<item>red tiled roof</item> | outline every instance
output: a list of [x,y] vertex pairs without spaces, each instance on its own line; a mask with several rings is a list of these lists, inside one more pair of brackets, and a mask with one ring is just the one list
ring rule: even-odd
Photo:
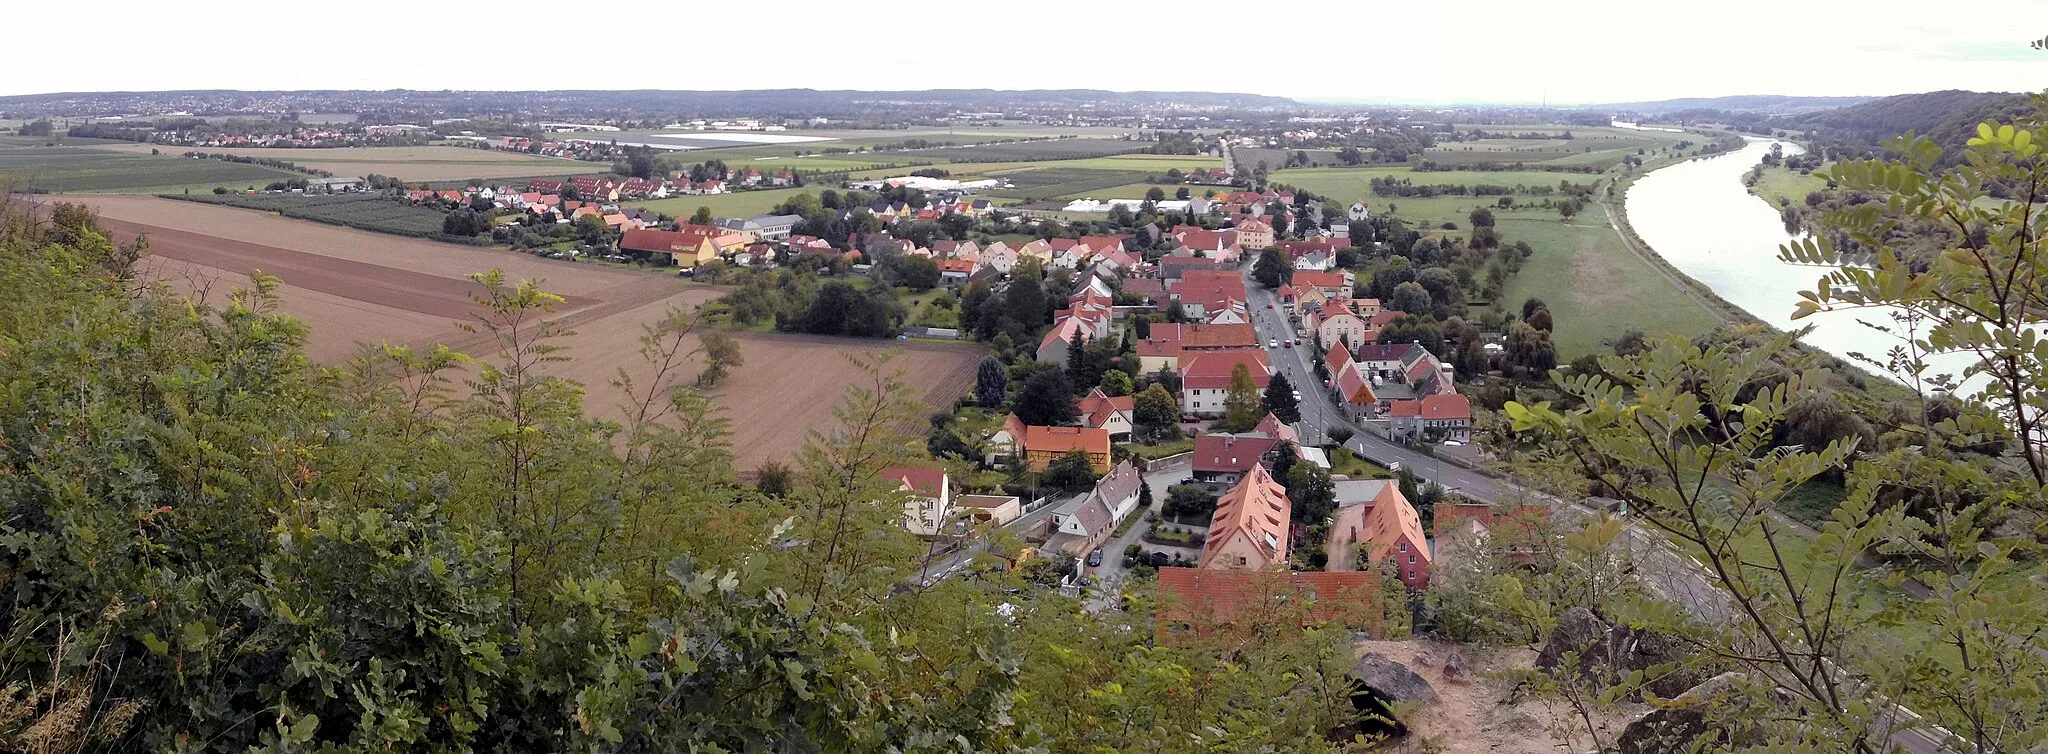
[[1183,386],[1188,389],[1213,389],[1228,388],[1233,370],[1240,363],[1246,366],[1256,387],[1263,389],[1270,381],[1270,372],[1265,351],[1257,349],[1229,349],[1227,350],[1201,351],[1183,354],[1180,365],[1183,375]]
[[880,474],[882,478],[901,482],[906,487],[916,493],[929,497],[938,497],[945,485],[947,473],[941,468],[902,467],[883,468]]
[[1025,435],[1023,449],[1027,452],[1047,452],[1062,454],[1078,449],[1093,454],[1107,455],[1110,451],[1110,439],[1106,430],[1096,428],[1076,427],[1024,426]]
[[1426,396],[1418,400],[1406,400],[1394,401],[1390,407],[1389,416],[1400,418],[1414,417],[1427,421],[1436,421],[1471,420],[1471,408],[1469,398],[1455,393],[1443,393]]
[[1308,603],[1308,620],[1318,624],[1341,621],[1353,626],[1366,627],[1378,625],[1371,607],[1376,602],[1380,588],[1377,574],[1369,571],[1315,572],[1248,571],[1176,567],[1162,567],[1157,574],[1160,597],[1157,622],[1164,633],[1175,624],[1198,624],[1202,627],[1233,623],[1248,609],[1253,617],[1270,614],[1278,602]]
[[1113,413],[1121,412],[1128,415],[1133,411],[1134,401],[1133,396],[1108,396],[1099,388],[1095,388],[1077,404],[1078,411],[1086,426],[1101,428]]
[[1206,569],[1229,568],[1237,564],[1219,562],[1221,551],[1234,540],[1249,542],[1262,561],[1244,563],[1255,570],[1286,563],[1287,559],[1291,502],[1284,489],[1263,467],[1254,465],[1235,486],[1218,499],[1204,548],[1201,566]]
[[1338,271],[1328,271],[1298,270],[1292,274],[1292,284],[1298,287],[1309,285],[1325,289],[1341,288],[1345,286],[1344,272]]
[[1339,395],[1348,403],[1361,405],[1378,403],[1378,399],[1369,380],[1365,378],[1362,370],[1353,362],[1343,366],[1334,377],[1333,382]]
[[1324,357],[1324,364],[1333,377],[1347,364],[1352,363],[1352,356],[1343,343],[1339,341],[1333,345]]
[[1193,449],[1192,468],[1198,472],[1225,473],[1242,473],[1260,464],[1261,460],[1281,440],[1271,437],[1259,437],[1247,435],[1203,434],[1196,437]]

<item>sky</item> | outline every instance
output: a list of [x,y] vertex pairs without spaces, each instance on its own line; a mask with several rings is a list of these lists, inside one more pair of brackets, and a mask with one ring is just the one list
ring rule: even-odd
[[2030,50],[2027,42],[2048,37],[2048,0],[1986,0],[1969,4],[1892,0],[1789,0],[1752,4],[1678,4],[1663,0],[1455,0],[1301,0],[1257,6],[1200,0],[1167,3],[1120,0],[875,4],[805,1],[636,0],[457,3],[379,0],[316,4],[224,0],[203,4],[115,0],[83,6],[37,1],[6,10],[13,29],[90,27],[80,33],[9,34],[8,56],[18,67],[0,82],[0,95],[72,91],[208,89],[928,89],[935,88],[1181,90],[1257,93],[1326,102],[1590,104],[1738,94],[1881,95],[1954,88],[1988,91],[2038,91],[2048,88],[2048,52]]

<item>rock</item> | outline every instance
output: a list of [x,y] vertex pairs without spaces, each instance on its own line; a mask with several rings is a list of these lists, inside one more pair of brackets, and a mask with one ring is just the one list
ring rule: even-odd
[[[1567,654],[1578,652],[1576,670],[1593,683],[1611,684],[1633,671],[1682,662],[1688,654],[1675,638],[1657,632],[1633,629],[1626,626],[1611,626],[1585,608],[1573,607],[1562,615],[1540,651],[1535,665],[1540,668],[1556,671],[1563,663]],[[1653,675],[1644,688],[1660,697],[1673,697],[1702,682],[1705,674],[1684,667]],[[1628,699],[1641,702],[1641,693],[1631,693]]]
[[1432,686],[1423,678],[1407,667],[1380,654],[1368,652],[1358,662],[1349,674],[1384,702],[1413,702],[1424,703],[1434,700],[1436,695]]
[[1454,682],[1464,681],[1470,674],[1470,669],[1464,654],[1459,649],[1452,649],[1443,663],[1442,672],[1444,678]]
[[1730,672],[1715,676],[1686,691],[1626,726],[1615,744],[1619,754],[1657,754],[1692,750],[1693,741],[1704,739],[1711,742],[1707,750],[1739,749],[1763,743],[1765,732],[1750,721],[1769,718],[1767,711],[1749,708],[1738,693],[1737,685],[1747,679],[1743,674]]

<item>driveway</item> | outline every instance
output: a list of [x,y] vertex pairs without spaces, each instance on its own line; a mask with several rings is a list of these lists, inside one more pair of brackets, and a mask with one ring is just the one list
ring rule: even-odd
[[1140,538],[1153,527],[1146,514],[1159,512],[1164,503],[1168,488],[1188,475],[1189,462],[1185,459],[1171,464],[1156,466],[1143,476],[1152,493],[1152,499],[1130,514],[1137,519],[1125,533],[1102,546],[1103,561],[1100,566],[1084,568],[1084,572],[1096,580],[1085,606],[1090,612],[1098,612],[1118,606],[1123,584],[1128,577],[1128,571],[1123,564],[1123,551],[1131,544],[1139,543]]

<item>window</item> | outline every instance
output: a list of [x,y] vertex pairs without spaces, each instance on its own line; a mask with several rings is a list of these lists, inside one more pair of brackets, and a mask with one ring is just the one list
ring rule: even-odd
[[1416,557],[1413,553],[1409,555],[1408,564],[1412,565],[1416,563]]
[[1403,552],[1407,552],[1407,544],[1405,541],[1401,541],[1397,547],[1398,551]]

